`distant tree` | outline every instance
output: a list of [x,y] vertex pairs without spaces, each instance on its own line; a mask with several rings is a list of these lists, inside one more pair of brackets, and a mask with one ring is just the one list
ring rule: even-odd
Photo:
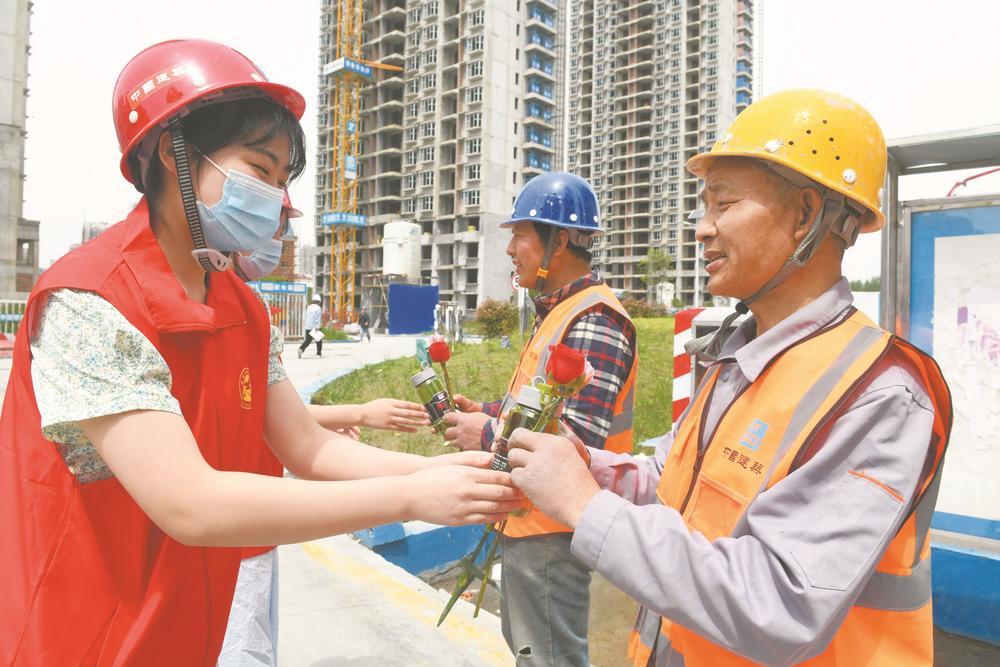
[[516,306],[510,302],[491,299],[487,299],[477,309],[475,318],[482,328],[487,338],[498,338],[502,336],[511,334],[518,323],[518,311]]
[[674,265],[673,258],[665,253],[661,248],[651,248],[645,258],[639,262],[638,267],[643,276],[643,281],[647,289],[647,300],[652,302],[655,286],[672,276]]
[[875,276],[865,280],[854,280],[850,281],[850,286],[853,292],[880,292],[881,279],[880,276]]

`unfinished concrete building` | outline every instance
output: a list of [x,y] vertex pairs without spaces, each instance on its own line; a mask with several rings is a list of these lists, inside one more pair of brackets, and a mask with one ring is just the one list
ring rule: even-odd
[[697,263],[698,250],[693,228],[686,220],[697,207],[698,182],[683,167],[689,157],[710,147],[739,111],[750,104],[752,93],[753,33],[753,0],[575,0],[569,21],[568,169],[593,182],[600,200],[605,234],[596,248],[595,258],[612,288],[625,296],[646,297],[649,293],[640,264],[651,248],[660,248],[674,260],[675,297],[687,305],[707,301],[705,272]]
[[29,29],[31,10],[30,0],[11,0],[0,3],[0,293],[21,292],[30,291],[38,272],[38,222],[23,220],[23,195],[26,104],[28,85]]
[[[372,307],[384,281],[381,242],[385,225],[397,219],[421,225],[421,283],[439,285],[441,299],[469,312],[486,299],[510,297],[511,263],[504,253],[510,234],[499,228],[521,186],[536,174],[562,168],[562,118],[565,0],[368,0],[364,1],[365,61],[402,67],[402,72],[381,71],[363,91],[358,175],[360,212],[367,222],[357,237],[355,307]],[[328,79],[322,75],[324,65],[335,59],[336,2],[322,1],[316,209],[316,242],[323,250],[317,256],[317,287],[322,295],[330,290],[330,228],[322,226],[322,214],[330,208],[332,113]]]

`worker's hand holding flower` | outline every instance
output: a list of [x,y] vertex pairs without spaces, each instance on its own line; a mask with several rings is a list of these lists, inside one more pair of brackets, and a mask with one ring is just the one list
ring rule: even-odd
[[601,490],[590,472],[577,444],[565,437],[518,429],[513,432],[508,445],[508,459],[512,469],[511,480],[532,502],[542,512],[571,527],[575,527],[588,503]]

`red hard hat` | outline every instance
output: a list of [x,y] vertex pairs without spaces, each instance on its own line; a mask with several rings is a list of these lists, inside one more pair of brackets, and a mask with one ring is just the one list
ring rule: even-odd
[[226,91],[238,88],[255,90],[269,97],[300,119],[305,111],[305,101],[301,94],[289,87],[269,82],[257,66],[235,49],[207,40],[188,39],[163,42],[147,48],[131,59],[122,71],[115,85],[113,103],[114,122],[122,156],[120,166],[122,175],[133,184],[134,178],[128,165],[128,157],[149,132],[192,103]]

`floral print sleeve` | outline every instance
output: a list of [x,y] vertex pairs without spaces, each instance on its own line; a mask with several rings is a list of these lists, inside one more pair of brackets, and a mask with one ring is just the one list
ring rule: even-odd
[[54,442],[67,465],[82,484],[114,476],[78,426],[80,420],[138,410],[155,410],[180,414],[180,406],[170,392],[172,379],[168,366],[153,345],[112,305],[94,293],[64,289],[52,292],[43,308],[38,329],[30,344],[32,356],[31,374],[44,437]]

